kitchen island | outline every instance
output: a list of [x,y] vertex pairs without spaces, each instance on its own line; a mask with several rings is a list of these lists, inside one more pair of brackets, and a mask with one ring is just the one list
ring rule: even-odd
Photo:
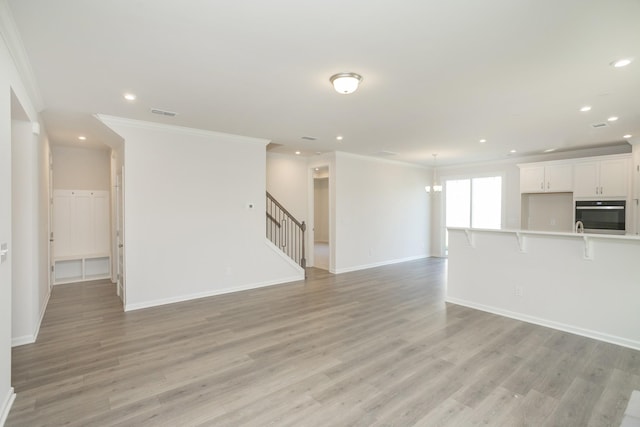
[[519,230],[496,230],[449,228],[447,302],[474,308],[640,350],[640,236],[635,236],[542,232]]

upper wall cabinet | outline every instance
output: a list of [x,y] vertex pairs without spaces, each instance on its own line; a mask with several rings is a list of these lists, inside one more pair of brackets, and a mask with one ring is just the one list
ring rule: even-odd
[[629,189],[628,182],[628,176],[629,162],[627,158],[616,159],[579,163],[574,164],[574,197],[614,197],[627,198]]
[[563,192],[573,192],[573,170],[571,164],[557,164],[559,165],[533,166],[528,166],[524,165],[520,166],[520,193],[526,193]]

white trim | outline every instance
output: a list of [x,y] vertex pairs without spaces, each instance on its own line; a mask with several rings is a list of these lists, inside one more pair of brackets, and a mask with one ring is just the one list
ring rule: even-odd
[[[5,42],[27,92],[33,102],[36,111],[42,111],[45,105],[31,64],[28,58],[25,47],[16,25],[11,9],[8,5],[8,1],[2,0],[0,3],[0,34]],[[34,116],[31,121],[38,120]]]
[[124,312],[154,307],[163,305],[192,300],[225,294],[260,288],[275,285],[303,280],[305,277],[295,276],[291,276],[284,278],[268,281],[249,284],[231,288],[218,289],[209,291],[185,295],[161,299],[134,304],[125,304]]
[[13,386],[8,391],[7,395],[4,400],[0,409],[0,426],[4,426],[9,414],[11,408],[16,396]]
[[373,268],[388,265],[400,263],[422,259],[429,258],[429,255],[421,255],[409,257],[378,262],[376,263],[355,266],[337,269],[334,270],[330,273],[339,274]]
[[265,238],[265,244],[284,260],[292,267],[296,269],[302,276],[303,279],[305,273],[304,269],[287,255],[267,238]]
[[366,155],[347,152],[339,151],[334,151],[338,156],[342,156],[379,162],[403,166],[411,167],[423,170],[427,170],[431,171],[433,169],[432,165],[426,165],[417,163],[413,163],[409,162],[370,155]]
[[587,329],[581,328],[566,324],[523,314],[472,302],[454,297],[446,297],[445,302],[463,306],[487,312],[522,321],[586,337],[609,343],[618,345],[636,350],[640,350],[640,342],[631,340],[625,338]]
[[231,134],[207,130],[174,125],[170,125],[152,122],[129,119],[101,114],[95,114],[96,118],[111,128],[111,125],[122,125],[134,128],[151,130],[154,131],[171,132],[186,135],[206,137],[234,139],[238,142],[258,143],[265,146],[271,141],[267,139],[250,137],[241,135]]
[[[51,294],[51,289],[52,288],[48,287],[47,295],[43,304],[41,307],[41,310],[38,323],[37,324],[34,333],[30,335],[26,335],[19,337],[12,338],[12,342],[11,346],[15,347],[23,345],[35,343],[37,339],[39,332],[46,310]],[[0,422],[0,426],[2,425]]]

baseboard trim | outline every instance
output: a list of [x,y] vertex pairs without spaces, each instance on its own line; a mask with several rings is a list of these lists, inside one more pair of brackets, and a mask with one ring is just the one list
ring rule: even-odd
[[11,408],[16,397],[13,386],[8,391],[7,395],[4,400],[0,409],[0,426],[4,426],[9,414]]
[[369,264],[343,268],[337,269],[331,272],[335,274],[339,274],[356,271],[378,267],[388,265],[423,259],[429,258],[429,255],[421,255],[404,258],[390,260]]
[[42,306],[41,306],[39,319],[34,331],[33,334],[16,337],[12,337],[12,341],[11,346],[14,347],[35,343],[37,339],[40,329],[46,310],[51,294],[51,289],[52,288],[48,287],[48,292],[46,297]]
[[270,281],[260,282],[236,287],[220,289],[198,293],[191,294],[155,300],[140,303],[130,304],[126,304],[124,310],[125,312],[148,308],[169,304],[187,301],[214,296],[243,291],[276,285],[304,280],[304,272],[300,275],[292,276]]
[[446,302],[475,309],[534,324],[570,333],[629,348],[636,350],[640,350],[640,342],[633,340],[600,332],[582,328],[550,320],[524,314],[501,309],[493,306],[489,306],[453,297],[445,297]]

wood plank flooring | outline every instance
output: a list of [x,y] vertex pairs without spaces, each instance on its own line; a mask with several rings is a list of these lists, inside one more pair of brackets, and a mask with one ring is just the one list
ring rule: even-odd
[[640,352],[454,305],[444,303],[446,260],[427,259],[334,276],[312,268],[306,281],[124,313],[114,287],[108,281],[55,286],[37,343],[13,349],[13,384],[18,394],[6,426],[317,426],[583,426],[619,426],[631,392],[640,388]]

